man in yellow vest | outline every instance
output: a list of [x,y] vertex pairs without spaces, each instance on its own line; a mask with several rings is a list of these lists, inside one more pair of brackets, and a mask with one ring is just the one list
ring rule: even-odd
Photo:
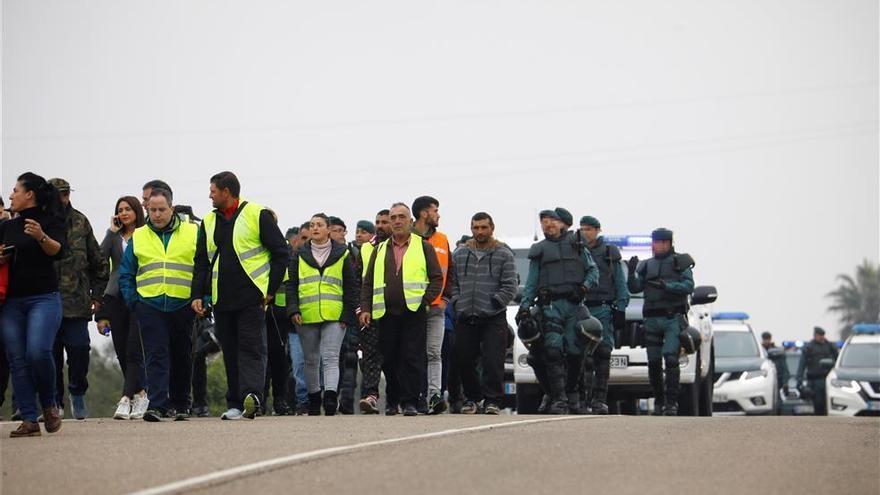
[[[190,306],[198,226],[183,221],[174,213],[171,192],[158,187],[152,189],[147,203],[149,218],[147,224],[135,230],[126,248],[119,270],[120,291],[125,301],[134,311],[138,319],[145,356],[146,377],[149,405],[143,419],[149,422],[156,422],[169,415],[180,421],[189,417],[190,388],[192,371],[191,336],[194,313]],[[172,403],[169,397],[174,398],[178,403]]]
[[441,293],[443,284],[443,274],[433,247],[412,232],[412,216],[409,207],[402,203],[395,203],[390,210],[392,237],[376,246],[371,256],[364,278],[362,288],[359,320],[362,327],[367,326],[375,319],[379,323],[379,345],[383,358],[382,368],[386,378],[386,415],[398,414],[398,405],[402,406],[405,416],[418,416],[417,405],[422,383],[422,374],[426,364],[426,333],[427,311],[431,304]]
[[240,184],[233,172],[221,172],[211,177],[210,194],[215,210],[205,216],[200,229],[195,261],[196,269],[193,281],[193,310],[200,315],[205,313],[204,298],[209,295],[213,306],[216,332],[222,348],[227,380],[227,411],[220,416],[223,420],[253,419],[260,409],[266,377],[267,357],[267,345],[265,321],[265,307],[272,303],[284,277],[289,257],[287,244],[270,211],[262,206],[240,199]]

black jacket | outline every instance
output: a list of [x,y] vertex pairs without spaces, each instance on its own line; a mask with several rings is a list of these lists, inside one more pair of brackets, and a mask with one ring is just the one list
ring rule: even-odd
[[[8,298],[25,297],[55,292],[59,290],[58,277],[53,263],[63,258],[67,249],[67,230],[62,218],[45,213],[38,207],[21,210],[19,217],[0,223],[0,244],[7,246],[15,246],[15,253],[10,257]],[[37,240],[24,233],[25,218],[35,220],[40,224],[45,235],[61,244],[61,250],[53,257],[46,255]]]
[[[214,309],[218,311],[234,311],[258,304],[262,304],[262,294],[245,272],[240,263],[232,245],[233,225],[246,202],[242,201],[234,215],[228,221],[220,211],[216,210],[208,214],[216,215],[214,241],[219,253],[215,263],[219,263],[218,295],[215,299]],[[260,213],[260,239],[263,245],[270,253],[270,264],[268,294],[273,296],[280,287],[289,258],[288,245],[269,210],[263,209]],[[192,297],[200,299],[211,293],[211,261],[207,254],[205,227],[203,223],[199,229],[199,236],[195,257],[195,266],[192,289]]]
[[331,247],[331,251],[323,267],[319,267],[311,251],[311,241],[307,241],[295,254],[291,260],[288,268],[289,278],[286,291],[287,297],[287,314],[289,318],[296,314],[300,313],[298,287],[299,289],[299,280],[298,271],[300,262],[305,263],[323,273],[325,267],[333,265],[347,252],[350,254],[343,263],[343,309],[340,321],[349,326],[354,326],[356,322],[355,317],[355,310],[358,304],[359,292],[358,282],[359,278],[356,273],[351,253],[346,245],[334,242]]

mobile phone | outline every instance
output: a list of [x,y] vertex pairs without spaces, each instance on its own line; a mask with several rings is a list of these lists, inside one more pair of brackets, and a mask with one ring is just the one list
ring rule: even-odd
[[122,221],[118,217],[114,217],[113,222],[115,226],[121,228],[123,225]]

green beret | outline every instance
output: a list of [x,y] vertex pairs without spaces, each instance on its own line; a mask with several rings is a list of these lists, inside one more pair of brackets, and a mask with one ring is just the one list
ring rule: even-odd
[[580,226],[590,226],[596,228],[601,228],[601,225],[598,219],[592,216],[586,215],[588,216],[583,216],[580,220]]

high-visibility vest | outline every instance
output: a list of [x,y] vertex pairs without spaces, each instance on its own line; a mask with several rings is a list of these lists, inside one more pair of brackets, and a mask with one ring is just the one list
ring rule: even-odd
[[300,258],[298,265],[298,280],[299,308],[304,324],[317,323],[328,321],[340,321],[343,309],[343,268],[349,253],[347,249],[341,258],[331,265],[324,267],[323,273],[307,263]]
[[[429,283],[427,272],[427,264],[422,244],[422,237],[411,233],[408,246],[402,261],[402,277],[404,297],[407,308],[415,313],[423,302],[423,298]],[[386,310],[385,297],[385,262],[386,252],[393,239],[387,239],[377,246],[373,276],[373,293],[371,318],[378,320],[384,316]]]
[[[268,292],[270,264],[271,255],[262,243],[260,237],[260,215],[264,207],[245,201],[240,210],[233,226],[232,242],[234,251],[242,267],[249,278],[265,297]],[[212,269],[212,302],[216,305],[219,297],[218,284],[220,260],[214,260],[217,249],[214,239],[214,235],[216,224],[216,217],[219,213],[215,211],[207,215],[203,220],[206,236],[206,243],[208,259],[214,261]]]
[[289,280],[289,274],[287,270],[285,270],[285,274],[279,289],[275,295],[274,300],[275,305],[281,308],[286,308],[286,291],[287,283]]
[[372,254],[376,247],[369,241],[362,244],[360,248],[360,254],[362,262],[362,271],[361,278],[365,277],[370,260]]
[[449,243],[447,236],[441,232],[435,231],[430,238],[426,239],[425,240],[434,247],[434,250],[443,274],[443,284],[440,293],[435,300],[431,302],[431,306],[438,306],[442,300],[444,290],[446,286],[450,255],[449,248],[450,250]]
[[182,222],[171,234],[167,247],[163,243],[162,238],[147,225],[137,228],[132,235],[131,242],[134,242],[133,253],[139,264],[136,276],[137,293],[142,297],[150,298],[164,295],[180,299],[190,299],[194,266],[194,260],[198,234],[198,226]]

